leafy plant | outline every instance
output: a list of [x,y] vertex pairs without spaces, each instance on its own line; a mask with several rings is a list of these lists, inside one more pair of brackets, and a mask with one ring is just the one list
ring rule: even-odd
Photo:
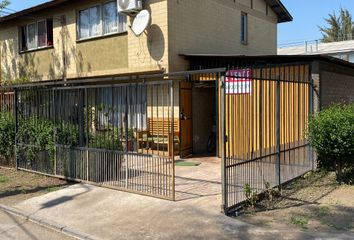
[[90,147],[95,148],[105,149],[121,151],[123,150],[123,147],[121,141],[121,135],[119,130],[115,128],[113,132],[113,130],[106,132],[97,132],[93,135],[91,137],[91,142]]
[[290,222],[295,225],[299,226],[304,229],[306,229],[309,221],[309,217],[307,216],[300,216],[294,215],[296,216],[292,216]]
[[8,112],[0,112],[0,155],[8,159],[14,156],[15,133],[15,121],[12,113]]
[[307,136],[310,143],[316,150],[319,156],[318,160],[320,167],[329,170],[335,170],[337,175],[337,179],[341,181],[343,176],[344,169],[350,169],[354,162],[354,104],[351,105],[334,105],[320,112],[316,115],[310,117],[308,127]]
[[60,125],[56,127],[56,139],[57,143],[64,145],[74,146],[78,146],[79,144],[79,131],[78,127],[72,124],[63,122],[65,123],[58,124]]
[[257,192],[253,190],[250,186],[248,183],[244,185],[244,188],[243,188],[246,199],[245,204],[248,207],[255,208],[258,200],[258,196]]
[[330,208],[327,206],[322,206],[318,208],[317,211],[317,215],[320,216],[325,216],[329,214],[330,214]]
[[265,185],[266,190],[265,191],[265,197],[270,201],[274,201],[274,199],[280,195],[279,190],[276,189],[272,187],[271,186],[269,182],[266,182]]
[[24,84],[30,82],[29,78],[25,77],[19,77],[21,78],[12,79],[4,78],[0,85],[5,86],[17,85]]
[[9,181],[9,179],[5,176],[0,175],[0,183],[5,183]]
[[[55,147],[53,122],[41,118],[33,117],[23,118],[19,119],[17,136],[18,142],[26,145],[20,147],[26,150],[27,156],[27,160],[30,162],[34,161],[38,153],[43,151],[47,151],[50,159],[54,161],[54,147]],[[23,149],[19,149],[20,151]]]

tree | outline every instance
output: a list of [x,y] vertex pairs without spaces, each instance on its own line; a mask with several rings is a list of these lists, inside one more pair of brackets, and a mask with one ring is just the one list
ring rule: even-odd
[[10,4],[10,1],[8,0],[1,0],[0,3],[0,10],[4,9],[6,7]]
[[348,10],[346,9],[341,8],[339,16],[337,16],[335,12],[333,14],[329,14],[329,18],[325,18],[325,20],[329,26],[325,27],[319,27],[319,28],[323,35],[322,42],[333,42],[349,40],[353,40],[354,32],[354,24],[352,16]]

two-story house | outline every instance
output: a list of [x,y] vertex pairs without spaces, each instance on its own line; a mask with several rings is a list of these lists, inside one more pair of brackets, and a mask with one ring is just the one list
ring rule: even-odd
[[[263,71],[275,73],[276,67],[259,69],[248,67],[234,71],[235,76],[229,76],[229,85],[235,90],[225,91],[226,64],[204,81],[193,81],[189,69],[201,69],[192,64],[194,57],[241,56],[250,55],[254,56],[277,55],[277,24],[293,20],[291,16],[279,0],[144,0],[143,6],[150,14],[149,24],[141,35],[134,34],[131,28],[135,21],[133,16],[125,15],[119,11],[117,0],[54,0],[43,4],[0,18],[0,43],[1,81],[32,81],[29,85],[14,86],[15,113],[23,120],[36,119],[35,123],[49,119],[55,127],[55,133],[59,135],[55,140],[55,156],[51,156],[43,146],[38,146],[35,156],[28,154],[27,146],[32,147],[36,144],[24,139],[20,143],[16,163],[19,168],[73,179],[174,200],[176,196],[176,182],[175,155],[182,159],[191,155],[226,156],[222,147],[228,136],[229,143],[239,142],[231,152],[234,159],[246,161],[262,152],[258,149],[275,149],[275,132],[270,132],[270,117],[275,127],[274,117],[264,114],[255,121],[258,112],[275,112],[275,86],[271,80],[275,76],[256,77]],[[308,66],[298,66],[307,83],[297,90],[304,101],[303,107],[308,105]],[[220,174],[222,160],[217,158],[214,162],[213,169]],[[273,137],[260,145],[259,135]],[[160,79],[148,82],[144,76],[156,76]],[[227,116],[232,127],[220,119]],[[245,109],[236,111],[236,100],[242,100],[238,109]],[[140,81],[130,82],[133,76],[138,76]],[[302,107],[304,119],[309,109]],[[231,102],[235,104],[232,111],[227,110]],[[211,176],[214,172],[203,172],[203,176]],[[161,73],[176,73],[173,78]],[[260,128],[257,124],[263,119],[264,127]],[[295,94],[283,96],[293,99]],[[26,127],[21,120],[18,127]],[[260,134],[254,131],[268,130]],[[226,105],[225,92],[229,100]],[[252,74],[256,80],[251,80]]]
[[144,8],[151,12],[151,21],[149,26],[144,33],[139,36],[134,35],[130,29],[133,17],[118,13],[117,1],[104,0],[54,0],[1,18],[0,23],[1,81],[21,79],[33,81],[82,78],[154,72],[171,72],[184,70],[188,69],[188,62],[179,54],[226,54],[249,55],[276,54],[277,48],[277,23],[290,21],[293,19],[279,0],[147,0],[143,1]]

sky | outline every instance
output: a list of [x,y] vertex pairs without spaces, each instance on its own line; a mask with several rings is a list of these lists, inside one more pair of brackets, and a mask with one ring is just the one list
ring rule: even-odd
[[[281,0],[295,19],[289,23],[283,23],[278,25],[278,45],[284,45],[300,42],[310,41],[320,39],[322,35],[318,30],[318,26],[325,26],[324,18],[328,16],[329,13],[338,12],[340,7],[347,8],[354,16],[354,0]],[[15,10],[20,10],[41,3],[46,2],[46,0],[11,0],[11,4],[8,8]]]
[[318,26],[326,26],[324,18],[328,17],[328,13],[333,13],[334,11],[338,13],[341,7],[348,9],[354,17],[354,0],[282,0],[283,3],[292,15],[294,19],[291,23],[283,23],[278,25],[278,44],[284,44],[296,42],[301,42],[315,40],[320,39],[322,36],[319,30],[318,31]]

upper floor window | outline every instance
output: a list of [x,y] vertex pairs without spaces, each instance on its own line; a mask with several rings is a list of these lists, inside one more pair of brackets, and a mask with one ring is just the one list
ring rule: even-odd
[[110,1],[103,4],[94,6],[83,10],[80,10],[78,14],[78,39],[84,39],[99,36],[115,33],[118,33],[126,31],[126,17],[118,13],[117,5],[117,1]]
[[24,51],[36,49],[51,46],[53,45],[53,20],[51,19],[46,19],[48,20],[43,20],[23,26],[20,29],[20,51]]
[[247,13],[242,12],[241,15],[241,43],[246,44],[247,44],[248,38],[248,17]]

